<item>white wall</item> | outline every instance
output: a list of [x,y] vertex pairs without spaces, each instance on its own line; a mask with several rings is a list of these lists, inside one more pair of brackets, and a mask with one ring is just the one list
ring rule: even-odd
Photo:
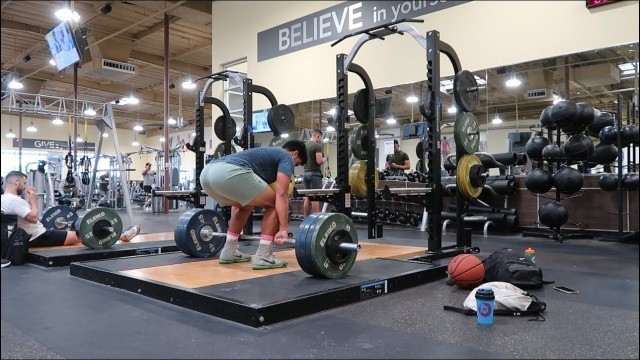
[[[423,34],[430,30],[440,31],[441,40],[452,46],[465,69],[473,71],[524,62],[636,41],[639,36],[638,1],[619,2],[591,10],[587,9],[584,1],[474,1],[423,16],[425,22],[411,24]],[[358,37],[348,39],[334,47],[327,43],[261,62],[257,62],[257,33],[281,24],[340,3],[332,1],[213,1],[212,62],[214,71],[226,63],[246,57],[248,75],[254,82],[270,89],[281,103],[296,103],[335,96],[335,56],[339,53],[347,53]],[[409,36],[392,36],[383,41],[371,41],[364,45],[354,61],[364,67],[371,77],[375,88],[425,80],[425,51]],[[451,75],[452,70],[443,56],[441,75]],[[356,76],[351,76],[350,90],[355,91],[361,86]]]

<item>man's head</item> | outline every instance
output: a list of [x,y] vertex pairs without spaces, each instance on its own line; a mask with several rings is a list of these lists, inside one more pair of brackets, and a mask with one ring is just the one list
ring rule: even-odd
[[318,129],[314,129],[311,133],[311,140],[319,142],[322,138],[322,132]]
[[21,196],[26,188],[27,178],[26,174],[19,171],[12,171],[7,174],[5,179],[6,183],[6,191],[9,193],[13,193],[19,196]]
[[292,156],[294,160],[294,164],[297,166],[306,164],[307,160],[307,155],[306,148],[304,142],[297,140],[289,140],[281,147],[288,151]]
[[398,140],[396,139],[394,139],[394,152],[398,152],[400,150],[400,146]]

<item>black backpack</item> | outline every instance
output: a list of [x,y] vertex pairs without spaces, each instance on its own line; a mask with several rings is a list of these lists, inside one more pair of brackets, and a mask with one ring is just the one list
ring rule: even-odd
[[485,270],[484,282],[488,282],[497,281],[510,283],[521,288],[540,288],[545,284],[553,283],[553,281],[544,281],[542,271],[533,261],[524,258],[524,255],[505,248],[497,251],[489,255],[483,262]]

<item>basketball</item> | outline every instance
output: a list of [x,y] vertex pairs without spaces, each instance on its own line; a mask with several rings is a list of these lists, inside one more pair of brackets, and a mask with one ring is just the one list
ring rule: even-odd
[[471,289],[481,284],[484,278],[484,266],[481,260],[476,256],[469,254],[460,254],[453,258],[448,265],[448,276],[451,282],[463,289]]

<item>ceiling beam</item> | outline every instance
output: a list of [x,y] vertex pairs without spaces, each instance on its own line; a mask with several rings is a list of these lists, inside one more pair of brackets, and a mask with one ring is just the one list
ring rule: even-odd
[[[138,42],[151,35],[157,32],[158,31],[163,30],[164,26],[164,21],[160,21],[146,30],[141,31],[135,34],[134,35],[134,45]],[[176,16],[170,15],[169,18],[169,24],[171,24],[179,20],[181,20],[181,18]]]
[[[211,74],[211,69],[207,67],[203,67],[198,65],[191,65],[182,61],[176,60],[169,60],[169,66],[171,70],[177,71],[185,73],[190,73],[191,75],[195,75],[195,77],[200,77],[207,76]],[[162,56],[147,53],[134,50],[132,50],[129,58],[139,61],[144,62],[148,64],[164,68],[164,60]]]

